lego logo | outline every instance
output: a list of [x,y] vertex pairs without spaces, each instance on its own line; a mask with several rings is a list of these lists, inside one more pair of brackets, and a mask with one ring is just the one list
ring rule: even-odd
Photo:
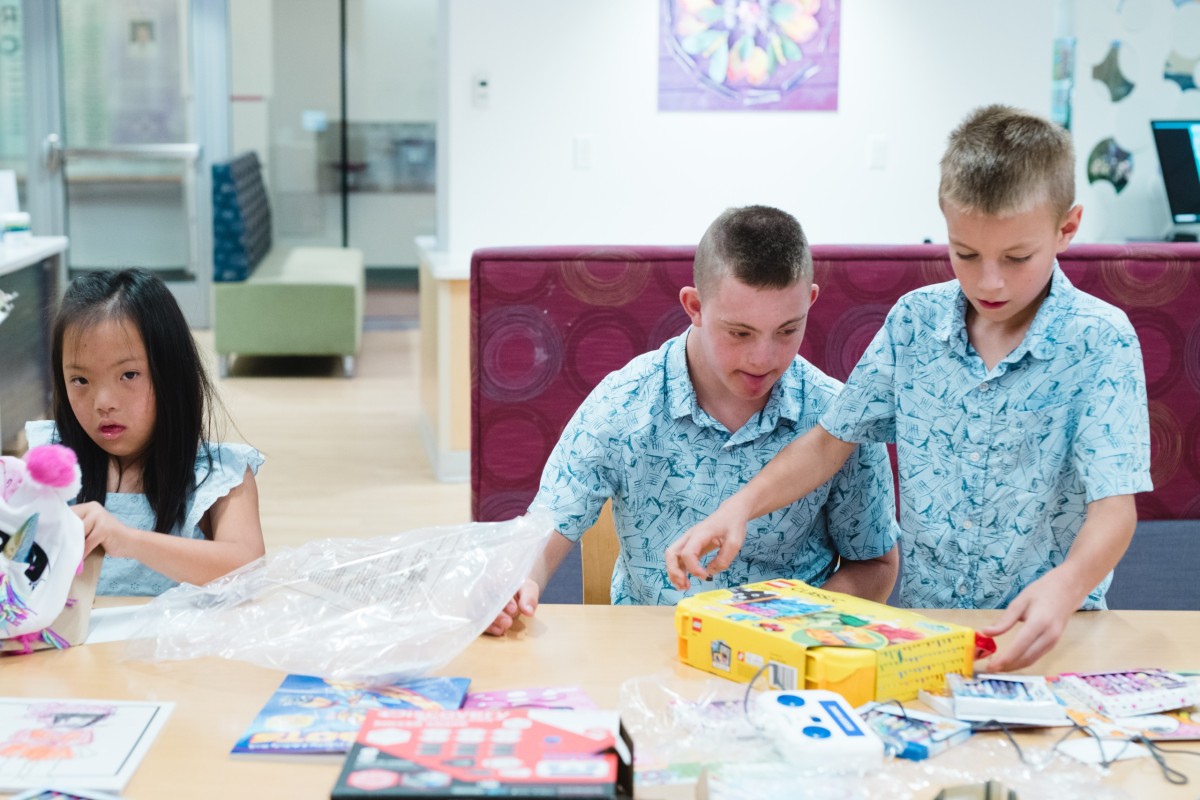
[[702,628],[702,620],[699,618],[692,618],[692,628],[694,632],[700,632]]

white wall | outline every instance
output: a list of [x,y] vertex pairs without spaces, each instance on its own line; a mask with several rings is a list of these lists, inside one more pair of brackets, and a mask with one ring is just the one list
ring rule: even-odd
[[[937,165],[947,134],[969,109],[990,102],[1005,102],[1048,114],[1055,7],[1043,0],[1016,0],[1001,4],[972,0],[847,0],[842,6],[840,104],[837,112],[657,112],[658,1],[625,0],[585,3],[574,0],[440,0],[445,59],[441,191],[445,192],[439,223],[440,244],[459,260],[479,246],[563,243],[692,243],[724,207],[752,203],[774,204],[796,214],[815,243],[895,243],[945,240],[944,227],[936,202]],[[573,168],[574,137],[590,136],[594,166],[588,171]],[[485,74],[491,85],[487,109],[472,106],[472,79]],[[884,170],[868,168],[872,138],[882,137],[887,155]]]
[[351,90],[348,94],[348,116],[354,122],[431,122],[436,119],[437,107],[436,86],[437,7],[435,0],[351,0],[347,6],[347,76]]
[[[1200,119],[1200,90],[1183,91],[1177,83],[1163,79],[1165,60],[1173,50],[1190,59],[1200,58],[1200,3],[1150,2],[1139,0],[1116,4],[1096,3],[1092,0],[1068,0],[1074,3],[1074,31],[1078,39],[1073,130],[1077,154],[1077,196],[1085,209],[1079,238],[1089,241],[1117,241],[1137,237],[1161,238],[1170,226],[1170,215],[1150,127],[1151,119]],[[1087,182],[1088,155],[1097,144],[1110,136],[1133,157],[1133,170],[1128,184],[1119,193],[1109,181]],[[1135,87],[1127,96],[1114,102],[1106,85],[1092,77],[1093,67],[1105,58],[1114,40],[1122,41],[1118,52],[1121,71]],[[1194,79],[1200,84],[1200,69]]]

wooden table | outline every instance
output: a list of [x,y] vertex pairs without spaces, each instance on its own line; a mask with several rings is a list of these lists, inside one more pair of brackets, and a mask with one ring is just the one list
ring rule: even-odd
[[[165,798],[327,798],[340,766],[337,761],[231,758],[227,752],[283,678],[280,672],[213,658],[155,664],[123,660],[124,644],[111,642],[0,660],[4,695],[170,701],[177,703],[173,714],[124,794],[133,800]],[[712,677],[676,661],[672,607],[546,606],[504,639],[482,637],[438,673],[471,677],[473,691],[579,683],[603,707],[616,707],[619,684],[632,677],[661,674],[681,683],[706,681]],[[1080,613],[1073,619],[1060,646],[1032,670],[1045,673],[1153,666],[1182,670],[1200,668],[1200,648],[1193,636],[1200,627],[1200,612],[1123,612]],[[1200,757],[1174,756],[1169,763],[1189,776],[1191,783],[1181,788],[1165,783],[1150,758],[1116,764],[1107,781],[1126,790],[1134,798],[1195,798],[1200,795]],[[980,627],[995,612],[932,611],[933,618]],[[639,798],[692,797],[690,788],[673,787],[640,791]],[[1022,734],[1022,739],[1047,745],[1052,734]],[[1173,748],[1200,751],[1200,743],[1169,744]]]

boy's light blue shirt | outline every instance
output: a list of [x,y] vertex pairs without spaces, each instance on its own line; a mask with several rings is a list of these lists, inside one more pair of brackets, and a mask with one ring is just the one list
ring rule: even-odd
[[[1073,287],[1056,263],[1049,292],[1021,344],[989,371],[968,340],[965,324],[966,299],[956,280],[927,287],[902,296],[849,378],[842,394],[821,419],[821,426],[843,441],[896,441],[899,461],[903,565],[900,598],[909,607],[997,608],[1006,606],[1024,588],[1064,560],[1085,518],[1089,501],[1150,490],[1148,408],[1140,346],[1124,312]],[[1111,573],[1087,598],[1083,608],[1102,608]]]
[[787,576],[820,585],[833,573],[839,555],[856,561],[877,558],[892,550],[897,534],[892,473],[884,445],[860,446],[831,481],[790,506],[751,522],[744,547],[730,567],[707,583],[694,579],[687,593],[676,590],[669,583],[663,556],[670,543],[716,510],[719,504],[747,483],[781,448],[814,426],[841,386],[798,356],[773,388],[765,408],[733,434],[699,407],[688,370],[684,333],[606,377],[576,411],[546,463],[535,502],[551,510],[560,533],[574,542],[594,524],[605,501],[611,498],[621,548],[612,579],[611,596],[613,604],[673,604],[690,593]]

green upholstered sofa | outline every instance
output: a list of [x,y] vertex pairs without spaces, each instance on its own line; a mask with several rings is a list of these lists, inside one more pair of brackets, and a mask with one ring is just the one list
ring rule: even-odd
[[351,248],[319,247],[276,248],[272,246],[270,208],[256,154],[248,153],[213,166],[214,245],[214,285],[213,308],[214,348],[218,356],[220,376],[226,376],[233,356],[327,355],[342,356],[345,375],[353,375],[355,357],[361,346],[365,276],[362,251]]

